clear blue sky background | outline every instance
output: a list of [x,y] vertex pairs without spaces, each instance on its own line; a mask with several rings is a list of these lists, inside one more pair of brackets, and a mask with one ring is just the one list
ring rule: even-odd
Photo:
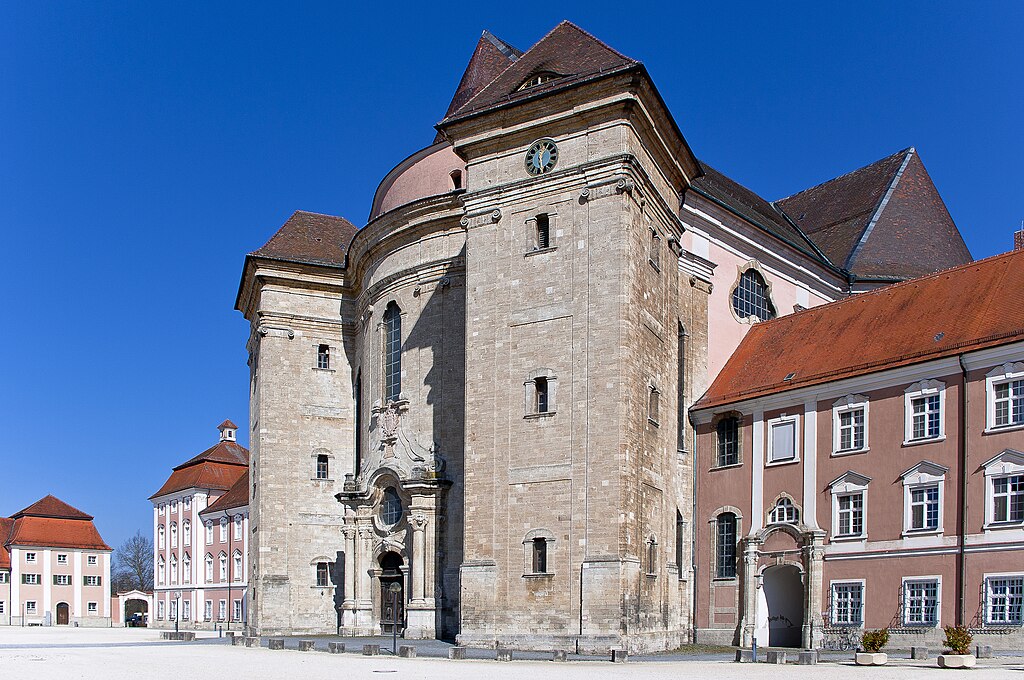
[[247,430],[246,321],[232,309],[244,254],[259,247],[296,208],[331,213],[364,224],[377,183],[396,162],[429,143],[483,28],[525,50],[565,17],[647,66],[696,154],[771,200],[782,197],[915,145],[976,258],[1005,251],[1024,214],[1024,142],[1021,135],[1024,2],[697,3],[413,3],[288,3],[20,2],[0,0],[0,252],[3,256],[0,342],[0,514],[8,515],[50,492],[94,515],[102,535],[115,546],[136,530],[152,531],[149,497],[177,464],[216,442],[216,424],[229,417]]

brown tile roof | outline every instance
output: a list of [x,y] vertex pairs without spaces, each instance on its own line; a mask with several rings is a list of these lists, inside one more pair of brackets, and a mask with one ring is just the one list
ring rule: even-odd
[[249,501],[249,473],[247,469],[238,479],[226,493],[221,496],[213,503],[200,513],[202,515],[228,510],[248,505]]
[[343,218],[297,210],[264,246],[249,255],[289,261],[338,266],[343,265],[345,251],[357,230],[355,226]]
[[808,238],[789,222],[784,215],[767,201],[746,187],[741,185],[705,163],[701,161],[703,175],[693,180],[690,185],[700,193],[725,206],[748,221],[787,243],[819,260],[820,255]]
[[466,102],[490,83],[522,55],[521,51],[485,30],[478,43],[447,110],[445,116],[450,116],[464,106]]
[[[640,63],[621,54],[570,22],[563,21],[498,75],[457,110],[448,114],[443,122],[481,113],[486,110],[555,90],[615,71],[639,66]],[[560,77],[541,85],[523,90],[518,89],[526,80],[539,72],[553,72]]]
[[248,468],[235,464],[228,464],[208,462],[203,462],[183,468],[176,468],[160,489],[149,498],[153,499],[168,494],[193,488],[208,489],[228,490]]
[[28,516],[35,517],[92,520],[93,517],[73,507],[52,495],[48,495],[29,506],[12,515],[12,519],[17,519]]
[[180,470],[204,462],[222,463],[234,465],[248,466],[249,452],[246,448],[234,441],[220,441],[218,443],[173,469]]
[[238,426],[233,423],[230,419],[226,419],[225,421],[218,426],[218,429],[224,429],[228,428],[237,430]]
[[912,278],[969,262],[972,257],[914,148],[909,148],[857,170],[774,203],[819,247],[834,265],[848,271],[856,278]]
[[112,550],[102,539],[91,520],[30,516],[22,516],[15,520],[13,528],[7,541],[7,545],[76,548],[100,550]]
[[14,519],[0,517],[0,570],[10,570],[11,566],[10,551],[6,548],[14,523]]
[[[861,294],[753,326],[695,408],[704,409],[787,390],[916,363],[1024,339],[1024,305],[1016,304],[1024,292],[1024,250],[1011,252]],[[784,380],[789,373],[796,373],[790,381]]]

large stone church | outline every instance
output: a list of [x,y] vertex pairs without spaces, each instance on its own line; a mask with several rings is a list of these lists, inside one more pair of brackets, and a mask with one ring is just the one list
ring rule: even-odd
[[249,321],[251,522],[248,626],[258,633],[380,634],[397,626],[405,637],[456,639],[463,644],[587,650],[672,648],[693,638],[693,430],[686,416],[753,323],[969,261],[971,256],[913,147],[783,200],[769,202],[697,159],[642,63],[623,55],[569,22],[562,22],[524,53],[485,31],[430,144],[399,163],[380,182],[365,226],[327,215],[296,211],[267,243],[247,256],[236,305]]

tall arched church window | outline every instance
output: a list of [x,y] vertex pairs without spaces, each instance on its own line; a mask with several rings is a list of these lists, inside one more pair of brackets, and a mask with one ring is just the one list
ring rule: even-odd
[[401,393],[401,313],[398,305],[391,301],[386,308],[383,319],[384,325],[384,397],[386,402],[398,401]]
[[764,321],[772,319],[777,315],[776,310],[769,296],[769,288],[761,274],[753,267],[747,269],[741,274],[732,294],[732,306],[735,313],[742,320],[753,319]]

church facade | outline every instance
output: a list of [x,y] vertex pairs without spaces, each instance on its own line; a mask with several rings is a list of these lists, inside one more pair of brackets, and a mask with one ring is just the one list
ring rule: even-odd
[[587,651],[667,649],[692,639],[695,568],[693,537],[695,436],[686,411],[703,394],[752,324],[971,260],[914,148],[772,204],[696,159],[643,65],[565,21],[524,53],[485,31],[432,144],[408,157],[383,179],[361,229],[341,218],[297,211],[265,245],[247,256],[235,307],[250,321],[250,511],[248,625],[257,634],[302,633],[380,634],[397,627],[405,637],[455,639],[464,644]]

